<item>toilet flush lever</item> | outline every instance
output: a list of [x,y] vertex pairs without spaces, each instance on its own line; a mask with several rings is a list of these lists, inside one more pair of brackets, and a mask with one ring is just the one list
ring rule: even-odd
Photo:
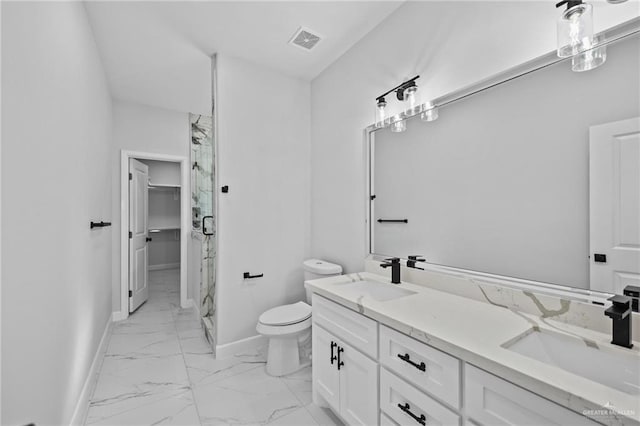
[[250,272],[244,272],[243,275],[243,279],[259,278],[264,276],[264,274],[251,275]]

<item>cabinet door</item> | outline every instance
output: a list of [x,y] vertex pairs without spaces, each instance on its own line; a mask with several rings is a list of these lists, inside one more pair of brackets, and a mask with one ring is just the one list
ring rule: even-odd
[[339,374],[336,360],[332,361],[332,353],[337,359],[337,348],[338,340],[333,336],[322,328],[317,326],[312,326],[312,333],[313,337],[312,346],[312,369],[313,385],[316,392],[325,399],[328,404],[334,411],[339,412],[340,404],[339,393],[340,389],[339,380]]
[[543,425],[572,426],[577,425],[594,426],[598,424],[589,419],[539,396],[470,365],[465,364],[465,395],[467,415],[473,419],[474,423],[481,425],[502,426]]
[[339,360],[344,364],[340,366],[340,413],[345,421],[350,425],[364,425],[369,426],[378,424],[378,367],[376,363],[355,349],[339,341],[340,349]]

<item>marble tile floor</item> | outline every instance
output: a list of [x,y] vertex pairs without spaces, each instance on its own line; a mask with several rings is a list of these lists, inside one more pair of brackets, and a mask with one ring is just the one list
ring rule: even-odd
[[149,271],[149,300],[126,320],[114,324],[113,329],[90,402],[85,425],[263,425],[328,426],[341,425],[340,421],[327,410],[311,403],[311,369],[307,368],[286,377],[274,378],[265,373],[264,356],[258,353],[239,354],[232,358],[221,360],[214,359],[210,348],[203,336],[195,309],[179,309],[179,270]]

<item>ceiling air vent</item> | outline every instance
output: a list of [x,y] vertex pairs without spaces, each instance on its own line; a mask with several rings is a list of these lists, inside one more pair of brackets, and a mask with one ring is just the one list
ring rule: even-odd
[[306,51],[309,51],[313,48],[320,42],[321,38],[320,36],[315,34],[310,30],[308,28],[300,27],[295,33],[291,39],[290,39],[289,43]]

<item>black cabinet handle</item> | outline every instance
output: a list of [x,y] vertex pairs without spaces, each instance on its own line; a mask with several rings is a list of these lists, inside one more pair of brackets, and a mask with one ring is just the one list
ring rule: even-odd
[[336,343],[332,341],[331,344],[331,355],[330,362],[332,366],[335,360],[337,360],[337,358],[334,354],[334,348],[337,347],[337,343]]
[[337,359],[338,363],[337,368],[338,366],[338,370],[340,370],[340,367],[343,366],[344,366],[344,362],[341,359],[341,353],[345,351],[344,350],[342,347],[338,347]]
[[380,223],[408,223],[408,219],[378,219],[377,222]]
[[421,414],[419,417],[411,412],[409,403],[406,403],[403,405],[399,403],[396,405],[404,412],[410,416],[417,422],[422,425],[426,425],[426,418],[424,414]]
[[398,354],[397,355],[400,359],[408,363],[418,369],[424,372],[426,371],[426,365],[423,361],[419,364],[416,363],[411,360],[409,355],[410,354],[406,353],[404,355]]
[[152,240],[152,238],[150,237],[146,237],[146,242],[151,242]]

